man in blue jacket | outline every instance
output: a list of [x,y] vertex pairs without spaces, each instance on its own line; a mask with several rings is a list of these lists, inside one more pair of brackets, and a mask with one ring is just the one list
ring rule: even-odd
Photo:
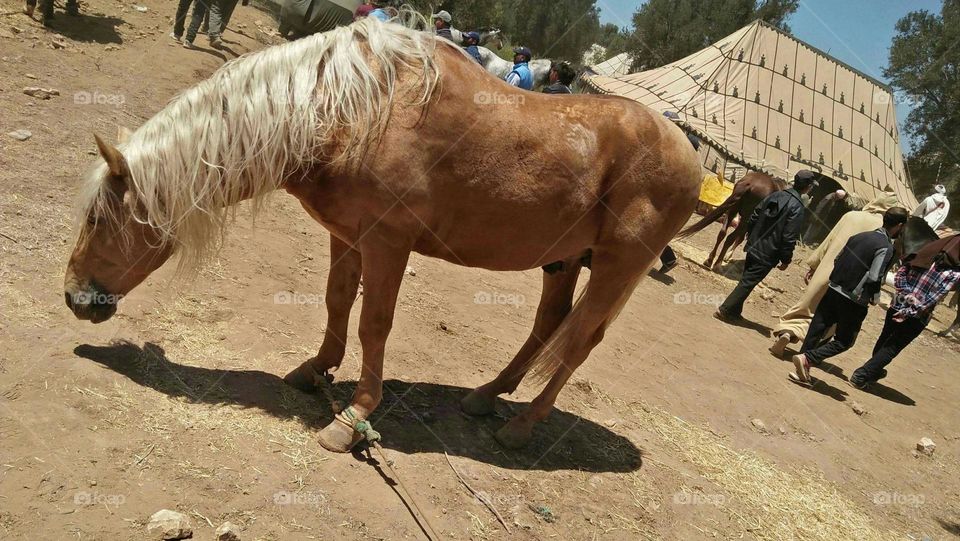
[[801,196],[810,192],[816,185],[816,174],[808,170],[801,170],[795,176],[792,188],[775,192],[759,203],[754,210],[748,222],[748,235],[745,250],[747,254],[744,269],[739,283],[717,310],[714,317],[722,321],[728,322],[740,320],[744,303],[752,291],[769,273],[779,263],[779,270],[786,270],[791,262],[794,249],[803,224],[805,210]]
[[526,90],[532,90],[534,85],[533,76],[528,64],[532,58],[532,54],[529,48],[525,47],[518,47],[514,49],[514,68],[505,78],[507,83]]

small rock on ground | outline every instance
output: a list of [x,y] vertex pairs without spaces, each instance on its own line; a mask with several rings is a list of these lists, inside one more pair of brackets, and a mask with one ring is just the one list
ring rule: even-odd
[[147,530],[150,535],[150,538],[165,541],[177,540],[191,538],[193,533],[191,524],[187,516],[181,513],[170,510],[164,509],[155,513],[151,516],[147,526]]
[[850,404],[852,409],[857,415],[861,416],[868,412],[863,405],[858,402],[855,401]]
[[215,537],[216,541],[240,541],[240,528],[236,525],[228,521],[223,523],[223,524],[215,530]]
[[758,419],[751,420],[751,424],[753,428],[763,433],[767,433],[768,431],[766,426],[762,420]]
[[16,140],[21,141],[25,141],[32,137],[32,133],[28,130],[24,129],[20,129],[8,133],[7,135]]
[[916,449],[922,453],[927,455],[931,455],[935,452],[936,445],[930,438],[924,437],[916,444]]

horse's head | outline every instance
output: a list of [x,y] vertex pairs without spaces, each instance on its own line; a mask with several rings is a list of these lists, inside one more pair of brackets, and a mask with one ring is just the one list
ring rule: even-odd
[[67,305],[79,319],[99,323],[108,319],[116,312],[117,302],[167,260],[173,251],[171,247],[163,242],[158,231],[150,226],[131,178],[127,160],[118,149],[95,136],[101,154],[107,166],[97,170],[100,177],[88,204],[75,246],[69,260],[65,275],[65,297]]
[[503,48],[503,38],[501,30],[498,28],[485,28],[480,31],[480,40],[479,45],[486,46],[492,42],[496,42],[497,51]]

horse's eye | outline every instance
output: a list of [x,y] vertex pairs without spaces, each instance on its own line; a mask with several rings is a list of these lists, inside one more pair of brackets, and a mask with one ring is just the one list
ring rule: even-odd
[[97,224],[97,217],[94,215],[92,215],[87,218],[87,224],[91,226],[96,226]]

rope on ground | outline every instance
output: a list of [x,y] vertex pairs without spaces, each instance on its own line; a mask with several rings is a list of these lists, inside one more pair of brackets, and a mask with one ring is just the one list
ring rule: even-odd
[[498,511],[489,500],[487,496],[473,489],[461,475],[451,462],[450,458],[446,452],[444,452],[447,461],[453,471],[461,483],[482,503],[490,510],[508,533],[511,533],[510,529],[505,521]]
[[376,431],[368,420],[361,419],[356,414],[352,407],[343,408],[341,403],[335,399],[330,385],[331,381],[324,375],[315,374],[315,383],[323,392],[330,404],[334,415],[341,414],[347,419],[354,430],[361,434],[371,447],[375,449],[397,484],[402,490],[406,497],[400,494],[401,498],[406,500],[407,506],[416,522],[420,525],[427,538],[433,541],[439,541],[440,537],[436,532],[425,514],[420,508],[415,499],[393,467],[393,462],[388,459],[380,443],[381,435]]

